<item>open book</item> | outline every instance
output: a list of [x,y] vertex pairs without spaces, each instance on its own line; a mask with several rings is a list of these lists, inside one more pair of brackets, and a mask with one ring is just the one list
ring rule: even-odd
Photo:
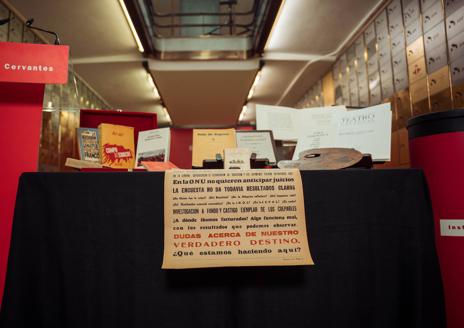
[[284,107],[261,105],[256,105],[257,130],[272,130],[276,140],[297,140],[297,145],[292,159],[298,159],[301,152],[308,149],[334,147],[353,148],[363,153],[371,154],[373,161],[389,161],[391,144],[391,122],[392,118],[391,105],[387,103],[362,109],[348,110],[343,106],[296,109]]

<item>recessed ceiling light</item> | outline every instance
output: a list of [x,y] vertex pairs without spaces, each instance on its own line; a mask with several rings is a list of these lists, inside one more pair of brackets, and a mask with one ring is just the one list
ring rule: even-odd
[[158,89],[157,89],[152,76],[150,73],[147,73],[147,78],[148,82],[153,90],[155,97],[155,98],[159,99],[160,97]]

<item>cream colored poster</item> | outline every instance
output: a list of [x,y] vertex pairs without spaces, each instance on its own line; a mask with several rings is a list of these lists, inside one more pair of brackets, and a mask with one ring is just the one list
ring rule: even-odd
[[162,268],[171,269],[238,266],[268,266],[309,265],[313,264],[308,244],[302,186],[300,172],[296,170],[180,170],[165,172],[165,208],[164,255]]

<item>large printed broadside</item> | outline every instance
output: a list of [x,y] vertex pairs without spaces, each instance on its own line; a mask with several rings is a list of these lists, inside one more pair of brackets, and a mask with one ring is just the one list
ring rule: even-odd
[[170,269],[239,266],[266,266],[309,265],[313,264],[309,249],[307,236],[303,193],[300,172],[296,170],[179,170],[165,172],[165,231],[163,268]]

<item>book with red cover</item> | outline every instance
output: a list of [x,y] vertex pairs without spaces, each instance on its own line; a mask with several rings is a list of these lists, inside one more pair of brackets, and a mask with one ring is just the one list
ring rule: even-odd
[[193,129],[171,128],[171,142],[170,157],[170,161],[180,168],[185,169],[192,169],[192,149],[193,133]]
[[142,161],[141,164],[149,171],[163,171],[179,168],[171,162],[169,161],[164,162],[146,161]]

